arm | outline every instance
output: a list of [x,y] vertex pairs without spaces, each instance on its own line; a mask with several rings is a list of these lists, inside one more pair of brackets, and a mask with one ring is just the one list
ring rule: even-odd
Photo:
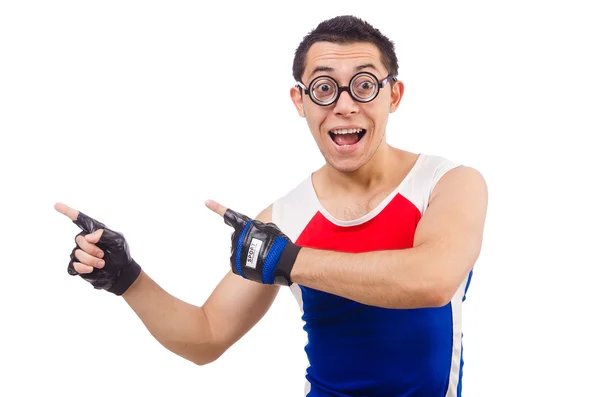
[[417,227],[413,248],[400,250],[377,251],[356,254],[301,248],[291,273],[291,278],[295,283],[374,306],[397,308],[436,307],[447,304],[474,265],[479,255],[487,209],[487,186],[480,173],[470,167],[460,167],[448,172],[437,184],[431,196],[429,205]]
[[[195,306],[180,300],[165,291],[147,275],[142,272],[137,280],[122,296],[139,317],[152,335],[165,347],[174,353],[199,365],[207,364],[215,360],[254,326],[265,314],[273,302],[279,290],[279,286],[257,284],[239,277],[229,271],[207,300],[203,306]],[[271,206],[258,215],[257,219],[267,222],[271,222]]]

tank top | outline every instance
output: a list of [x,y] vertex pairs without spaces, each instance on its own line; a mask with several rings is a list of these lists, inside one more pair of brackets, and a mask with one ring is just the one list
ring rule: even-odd
[[[309,397],[333,396],[438,397],[460,397],[463,363],[461,308],[472,275],[471,271],[447,305],[435,308],[393,309],[372,306],[296,284],[289,286],[298,303],[307,337],[305,349],[309,364],[306,373],[305,395]],[[313,187],[311,175],[286,194],[273,203],[272,221],[296,244],[306,247],[355,253],[379,250],[404,249],[412,247],[417,226],[428,205],[430,196],[436,184],[444,174],[459,165],[441,156],[419,154],[417,160],[405,178],[375,209],[355,220],[340,220],[331,215],[320,203]]]

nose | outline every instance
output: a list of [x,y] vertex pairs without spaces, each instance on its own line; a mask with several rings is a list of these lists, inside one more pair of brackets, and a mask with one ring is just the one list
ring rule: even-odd
[[358,105],[352,98],[347,91],[343,91],[334,106],[334,111],[336,115],[345,116],[349,116],[349,115],[357,113],[359,109]]

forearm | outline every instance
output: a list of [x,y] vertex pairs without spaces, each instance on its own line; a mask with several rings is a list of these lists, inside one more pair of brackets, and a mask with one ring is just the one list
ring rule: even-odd
[[204,364],[214,361],[220,354],[219,348],[215,344],[209,321],[202,308],[184,302],[169,294],[164,290],[146,274],[142,271],[139,277],[123,295],[126,302],[134,311],[157,341],[172,352],[197,364]]
[[433,264],[439,261],[435,251],[415,248],[403,250],[376,251],[357,254],[302,248],[292,270],[291,279],[297,284],[340,296],[369,305],[388,308],[406,308],[435,307],[447,303],[448,291],[440,286],[447,283],[442,273],[435,270]]

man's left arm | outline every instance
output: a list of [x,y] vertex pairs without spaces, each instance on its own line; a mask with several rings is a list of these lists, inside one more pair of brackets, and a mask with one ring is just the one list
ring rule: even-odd
[[294,283],[340,296],[369,305],[390,308],[414,308],[443,306],[450,301],[478,259],[481,247],[488,200],[487,184],[481,174],[473,168],[461,166],[446,173],[435,186],[429,201],[429,205],[417,227],[412,249],[376,251],[362,253],[347,253],[304,248],[299,251],[290,275]]

